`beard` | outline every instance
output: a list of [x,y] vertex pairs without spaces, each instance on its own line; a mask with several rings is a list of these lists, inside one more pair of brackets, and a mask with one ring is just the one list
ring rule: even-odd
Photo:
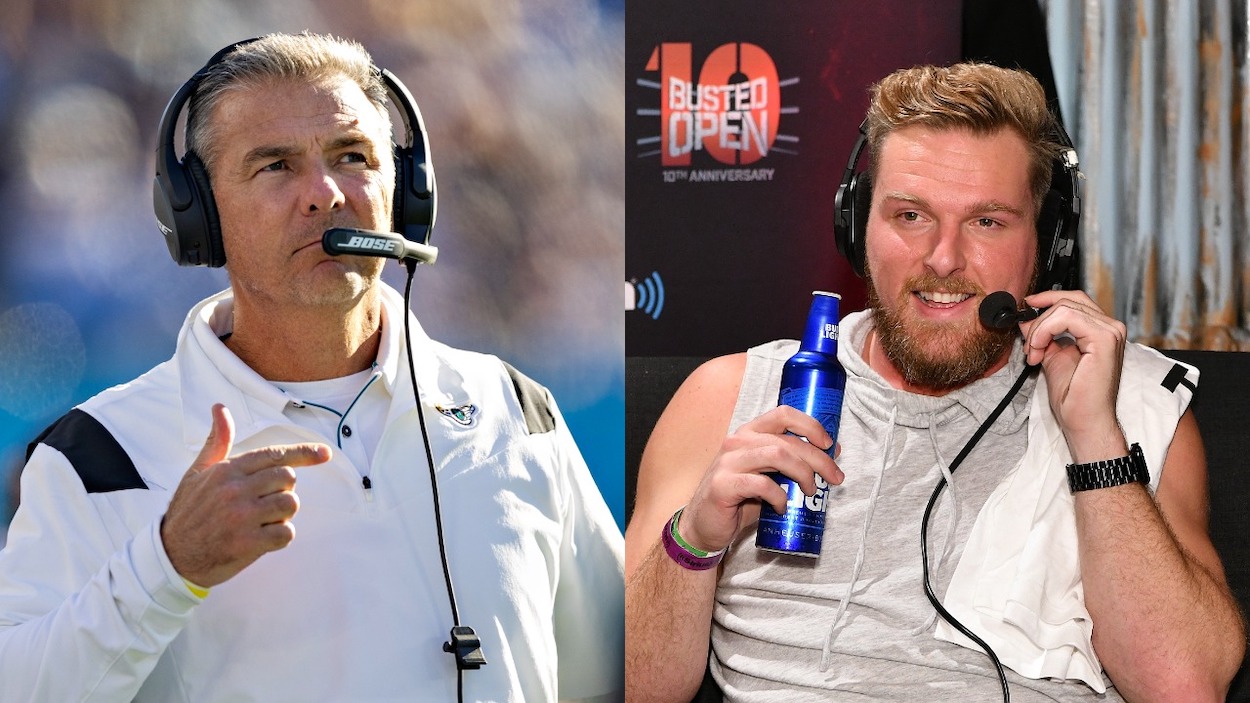
[[1018,334],[1018,329],[994,330],[981,325],[976,314],[960,322],[939,323],[916,318],[908,312],[908,300],[913,290],[939,290],[983,296],[984,292],[975,283],[959,277],[941,278],[928,274],[908,279],[892,305],[883,305],[870,274],[866,277],[868,306],[873,312],[877,335],[886,356],[909,385],[936,392],[945,392],[961,387],[981,378],[1009,350]]

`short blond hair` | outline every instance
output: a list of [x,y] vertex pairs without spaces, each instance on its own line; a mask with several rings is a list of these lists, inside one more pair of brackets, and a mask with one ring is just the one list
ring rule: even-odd
[[925,66],[903,69],[890,74],[870,88],[871,99],[865,123],[868,144],[874,154],[878,154],[885,137],[893,131],[910,126],[921,126],[936,130],[966,129],[975,134],[988,135],[1008,128],[1023,138],[1030,154],[1029,177],[1035,212],[1039,211],[1051,183],[1053,165],[1065,146],[1059,140],[1060,126],[1047,104],[1045,93],[1039,82],[1030,73],[977,62],[968,62],[945,67]]

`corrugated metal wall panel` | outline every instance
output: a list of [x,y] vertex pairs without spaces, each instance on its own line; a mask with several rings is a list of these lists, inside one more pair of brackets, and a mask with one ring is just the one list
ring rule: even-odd
[[1250,129],[1243,117],[1250,109],[1247,67],[1248,0],[1140,0],[1134,4],[1115,0],[1051,0],[1044,4],[1059,97],[1086,176],[1082,230],[1085,285],[1099,305],[1127,323],[1132,339],[1168,348],[1250,349],[1247,312],[1250,308],[1250,246],[1247,241]]

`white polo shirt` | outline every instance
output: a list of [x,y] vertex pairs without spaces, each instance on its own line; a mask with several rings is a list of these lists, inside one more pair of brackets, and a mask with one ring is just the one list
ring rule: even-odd
[[[402,298],[383,283],[383,339],[370,392],[389,399],[366,475],[352,452],[339,452],[326,464],[297,469],[296,539],[287,548],[268,554],[200,600],[188,591],[166,557],[158,528],[168,500],[209,433],[211,404],[222,401],[232,412],[236,427],[235,453],[273,444],[327,439],[289,416],[297,399],[244,366],[217,338],[228,330],[232,298],[226,291],[195,306],[180,334],[175,356],[138,379],[99,394],[66,416],[35,447],[22,476],[22,502],[0,557],[0,700],[273,701],[348,701],[456,700],[455,659],[442,650],[452,623],[435,533],[429,474],[402,343]],[[465,700],[532,701],[590,698],[623,690],[623,539],[549,394],[493,357],[446,347],[429,339],[413,318],[414,359],[438,479],[448,556],[462,622],[475,628],[489,664],[464,674]]]

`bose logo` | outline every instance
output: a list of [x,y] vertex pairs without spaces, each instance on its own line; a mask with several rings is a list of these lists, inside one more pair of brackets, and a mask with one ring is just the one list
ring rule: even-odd
[[370,237],[355,235],[346,243],[345,247],[366,250],[394,252],[396,243],[382,238]]

